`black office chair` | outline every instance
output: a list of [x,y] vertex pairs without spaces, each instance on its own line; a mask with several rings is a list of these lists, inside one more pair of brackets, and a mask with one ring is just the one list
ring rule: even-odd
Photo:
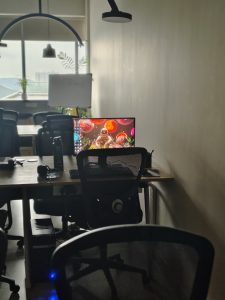
[[65,115],[58,115],[51,115],[47,116],[47,120],[42,123],[42,128],[39,129],[36,139],[36,153],[40,156],[48,156],[53,155],[52,142],[53,137],[61,136],[63,148],[63,155],[74,155],[74,142],[73,137],[74,133],[73,124],[73,120],[71,116]]
[[[77,156],[77,162],[79,174],[81,182],[84,209],[85,213],[85,219],[82,225],[86,222],[84,228],[88,230],[99,227],[121,224],[139,223],[142,219],[142,211],[140,205],[138,192],[141,175],[145,167],[145,162],[147,151],[143,148],[137,148],[111,149],[97,149],[81,151]],[[83,272],[87,274],[91,273],[100,268],[104,268],[104,274],[111,289],[114,299],[117,299],[117,293],[109,269],[109,264],[120,270],[127,270],[142,275],[142,279],[145,283],[148,277],[146,271],[142,268],[138,268],[133,265],[129,265],[124,263],[120,253],[111,255],[107,249],[107,245],[103,243],[100,247],[100,256],[98,260],[90,260],[90,266]]]
[[[152,299],[157,300],[206,300],[214,258],[214,249],[211,243],[204,237],[178,229],[166,227],[146,225],[118,225],[94,230],[71,239],[58,246],[52,256],[52,266],[54,282],[56,290],[59,300],[83,299],[87,300],[106,300],[110,299],[123,300],[131,300],[135,299],[146,300]],[[142,273],[134,272],[128,268],[124,269],[120,268],[120,262],[113,260],[109,257],[115,257],[119,252],[123,264],[128,265],[132,265],[140,269],[144,270],[147,275],[147,281]],[[102,260],[101,250],[104,245],[109,255]],[[111,285],[108,284],[107,276],[111,278]]]
[[[54,195],[52,187],[46,187],[42,189],[42,195],[38,198],[34,199],[34,209],[37,214],[46,214],[54,216],[62,216],[62,231],[59,232],[59,235],[67,235],[68,231],[68,221],[74,222],[78,220],[80,225],[82,223],[84,211],[83,210],[81,195],[78,193],[76,188],[72,186],[64,186],[61,191],[61,194],[57,196]],[[51,116],[47,116],[47,120],[39,131],[37,137],[36,151],[39,156],[53,155],[52,142],[52,138],[56,136],[61,136],[62,140],[63,150],[63,155],[74,155],[73,130],[73,120],[71,116],[65,115],[53,115]]]
[[2,119],[5,120],[15,121],[17,123],[19,115],[20,114],[16,111],[12,110],[3,109],[2,114]]
[[[0,143],[0,157],[12,157],[17,156],[20,154],[19,145],[19,135],[18,137],[16,122],[12,120],[1,120],[0,123],[0,141],[4,141]],[[16,189],[17,190],[12,190],[8,191],[4,190],[0,190],[0,207],[7,206],[8,217],[8,221],[7,225],[3,228],[7,233],[10,228],[11,228],[12,224],[12,217],[11,206],[10,201],[12,200],[21,199],[22,197],[21,193],[19,189],[18,190]],[[21,247],[23,246],[23,236],[8,235],[8,239],[15,240],[19,240],[17,244],[20,248]]]
[[61,112],[49,111],[43,111],[39,112],[33,113],[32,118],[33,116],[33,123],[36,125],[41,125],[42,123],[43,122],[47,120],[47,116],[50,115],[58,115],[62,114]]
[[17,130],[17,125],[15,121],[13,120],[6,120],[2,119],[0,122],[0,141],[1,139],[0,148],[0,157],[9,156],[7,157],[12,157],[20,154],[19,145],[19,138]]
[[112,149],[96,149],[81,151],[77,156],[77,162],[79,174],[81,181],[82,191],[86,213],[87,224],[89,228],[93,228],[111,225],[133,223],[139,223],[142,219],[142,212],[140,207],[138,190],[139,191],[140,178],[145,167],[145,162],[147,150],[143,148],[137,147],[136,148]]
[[[18,292],[20,288],[18,284],[17,286],[14,279],[7,277],[3,275],[5,273],[6,269],[5,265],[7,250],[7,236],[5,232],[0,227],[0,282],[3,282],[9,284],[10,288],[10,291],[14,292],[12,293],[16,293]],[[0,210],[0,223],[4,223],[4,220],[2,220],[3,217],[5,220],[5,215],[3,210]]]
[[46,125],[52,137],[61,136],[63,148],[63,154],[66,155],[74,155],[74,132],[73,117],[68,115],[50,115],[48,116],[47,117],[47,123]]

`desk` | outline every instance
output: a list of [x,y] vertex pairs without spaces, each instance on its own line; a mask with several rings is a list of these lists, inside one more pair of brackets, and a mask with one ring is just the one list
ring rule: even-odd
[[31,137],[32,139],[32,145],[33,153],[34,155],[36,151],[35,148],[35,138],[38,132],[38,131],[41,127],[41,125],[17,125],[18,136],[19,135],[21,137]]
[[[23,216],[24,234],[25,256],[25,265],[26,283],[26,287],[31,287],[30,276],[30,260],[31,238],[30,215],[30,205],[29,201],[32,196],[32,189],[39,187],[47,186],[51,185],[60,186],[74,184],[79,184],[80,180],[78,179],[71,179],[69,174],[69,170],[76,168],[76,158],[72,156],[64,156],[64,171],[61,177],[50,181],[42,180],[44,179],[39,180],[37,174],[37,166],[40,164],[46,164],[53,168],[53,156],[40,158],[36,156],[35,157],[30,156],[26,157],[18,157],[25,159],[23,166],[17,165],[14,170],[0,170],[0,189],[9,188],[21,188],[23,197],[22,201],[23,205]],[[153,206],[155,210],[157,209],[156,202],[157,192],[156,188],[152,185],[151,186],[152,182],[162,182],[166,181],[173,180],[173,178],[162,173],[162,176],[158,177],[143,177],[142,180],[145,196],[146,221],[148,224],[150,220],[149,215],[149,210],[150,204],[149,193],[148,189],[150,185],[153,189]]]
[[[175,179],[171,176],[161,171],[159,172],[160,176],[158,177],[142,177],[141,180],[141,186],[144,190],[144,194],[145,214],[146,224],[157,224],[158,222],[158,191],[155,185],[154,186],[154,182],[170,182],[174,180]],[[151,188],[152,192],[152,206],[150,209],[150,202],[149,187]],[[152,216],[150,218],[150,216],[151,211],[152,212]]]

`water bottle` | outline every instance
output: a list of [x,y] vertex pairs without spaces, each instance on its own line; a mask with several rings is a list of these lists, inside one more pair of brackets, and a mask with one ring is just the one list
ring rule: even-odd
[[64,167],[63,160],[63,154],[62,143],[61,136],[58,136],[53,138],[53,144],[52,142],[53,147],[54,165],[54,169],[56,169],[58,171],[63,171]]

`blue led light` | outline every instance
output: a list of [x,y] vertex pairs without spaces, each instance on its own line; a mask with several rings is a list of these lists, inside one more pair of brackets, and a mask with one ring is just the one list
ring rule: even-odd
[[50,295],[52,296],[48,297],[48,300],[58,300],[58,299],[57,295]]
[[55,280],[57,275],[58,274],[54,271],[51,271],[49,274],[49,279],[51,280]]

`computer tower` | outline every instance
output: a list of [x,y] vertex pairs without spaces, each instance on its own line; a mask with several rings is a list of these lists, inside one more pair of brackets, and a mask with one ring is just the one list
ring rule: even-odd
[[56,247],[56,241],[55,234],[52,222],[50,218],[46,218],[42,219],[35,219],[31,220],[32,244],[30,256],[31,268],[31,282],[41,282],[49,280],[50,264],[51,256]]

